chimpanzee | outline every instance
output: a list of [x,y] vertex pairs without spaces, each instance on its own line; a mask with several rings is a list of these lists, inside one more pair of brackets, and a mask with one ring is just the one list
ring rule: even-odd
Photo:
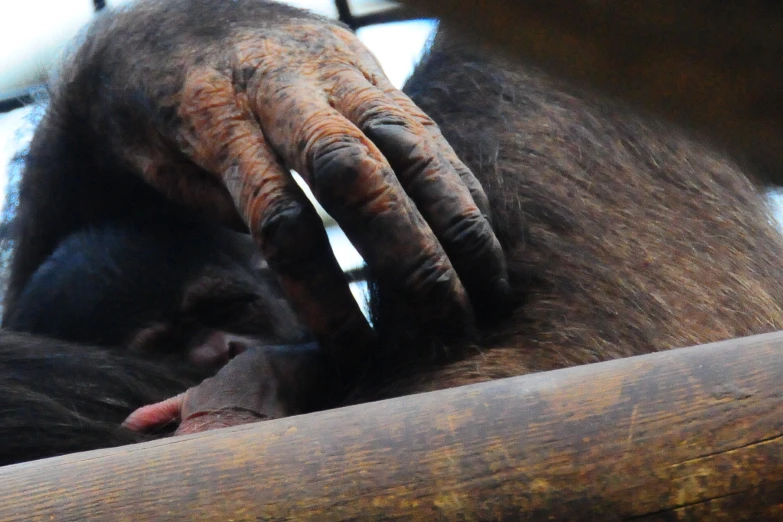
[[154,358],[178,360],[209,369],[219,368],[250,344],[299,343],[311,341],[308,331],[299,323],[279,287],[249,236],[198,220],[138,216],[132,221],[91,226],[64,239],[27,282],[5,319],[5,326],[16,331],[29,332],[67,341],[127,350]]
[[[366,401],[775,330],[783,325],[780,241],[760,188],[727,158],[671,128],[552,79],[534,69],[487,54],[443,28],[405,88],[410,100],[390,87],[367,51],[336,23],[263,1],[151,0],[97,20],[61,76],[30,150],[20,200],[20,229],[5,320],[22,315],[20,303],[37,315],[32,289],[52,255],[75,236],[149,219],[163,244],[171,214],[187,216],[186,223],[206,218],[241,229],[246,225],[289,302],[317,344],[294,339],[295,347],[282,331],[272,345],[251,347],[236,356],[214,377],[178,396],[199,377],[175,373],[181,360],[138,361],[136,351],[99,351],[49,342],[49,354],[77,354],[60,370],[91,389],[92,408],[69,405],[69,385],[39,385],[45,370],[18,373],[20,393],[32,401],[48,401],[71,420],[38,446],[2,456],[5,462],[142,439],[145,435],[117,426],[118,411],[128,414],[140,404],[176,397],[133,413],[125,425],[141,431],[179,417],[187,431],[296,413],[325,405],[307,403],[321,386],[328,390],[329,405]],[[314,223],[314,213],[292,186],[282,166],[298,169],[365,256],[372,276],[373,335],[361,320]],[[17,421],[33,431],[49,410],[39,406]],[[105,375],[128,385],[103,384],[90,358],[104,358]],[[107,433],[81,437],[79,422],[85,417]],[[141,367],[156,367],[142,394]],[[18,361],[10,350],[2,360],[13,375]],[[181,343],[187,360],[199,343]],[[214,322],[210,331],[234,332]]]
[[[6,442],[0,451],[0,462],[4,463],[62,452],[136,441],[145,438],[119,426],[129,411],[176,394],[204,379],[235,356],[249,348],[275,355],[267,379],[257,370],[260,386],[277,386],[281,392],[262,391],[257,395],[272,398],[271,413],[286,405],[286,413],[317,409],[328,383],[319,381],[328,365],[282,296],[282,292],[249,236],[198,220],[173,219],[162,221],[158,217],[92,227],[66,237],[29,280],[6,319],[6,330],[0,333],[0,395],[6,400],[0,432]],[[28,335],[11,334],[8,328],[81,344],[71,345]],[[288,379],[306,379],[308,386],[287,384]],[[103,378],[112,380],[110,386],[100,386]],[[45,418],[46,422],[28,422],[32,418]],[[157,435],[166,433],[166,425]]]

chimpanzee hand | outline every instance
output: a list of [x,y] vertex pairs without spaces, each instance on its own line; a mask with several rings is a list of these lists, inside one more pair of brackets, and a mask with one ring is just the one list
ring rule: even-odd
[[[115,16],[105,30],[112,35],[81,51],[91,55],[76,62],[91,63],[99,72],[90,111],[95,127],[108,134],[109,145],[152,185],[171,198],[230,223],[240,216],[281,280],[289,300],[316,337],[349,370],[371,338],[371,332],[352,297],[331,252],[320,220],[288,171],[299,171],[325,209],[336,219],[367,262],[374,277],[383,283],[400,289],[425,323],[451,331],[472,324],[471,308],[463,283],[480,307],[506,301],[509,292],[503,252],[491,228],[487,198],[472,173],[462,164],[430,118],[388,82],[376,61],[351,32],[333,22],[265,1],[162,0],[144,2]],[[104,115],[121,115],[105,121]]]
[[176,434],[187,434],[219,428],[284,417],[316,410],[329,402],[329,387],[333,385],[330,366],[316,344],[309,345],[253,347],[235,357],[214,376],[172,399],[140,408],[130,415],[123,424],[127,427],[137,431],[147,431],[176,422],[180,423]]

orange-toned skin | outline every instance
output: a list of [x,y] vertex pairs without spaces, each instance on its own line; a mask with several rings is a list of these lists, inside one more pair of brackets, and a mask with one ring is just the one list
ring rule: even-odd
[[[303,199],[286,167],[298,171],[313,189],[316,196],[355,241],[372,270],[382,275],[397,271],[409,275],[401,282],[420,303],[438,302],[441,315],[429,318],[435,323],[455,317],[469,318],[471,313],[465,290],[431,228],[446,232],[456,216],[484,227],[480,235],[492,238],[477,250],[490,274],[505,272],[499,247],[471,192],[486,210],[486,196],[429,119],[387,81],[371,55],[364,50],[347,30],[332,26],[303,24],[279,29],[281,34],[259,40],[255,33],[239,37],[235,53],[239,63],[233,69],[254,71],[254,77],[238,90],[232,78],[212,68],[197,68],[187,74],[179,110],[184,130],[178,137],[196,163],[210,172],[220,173],[221,179],[268,260],[273,266],[281,256],[319,260],[306,277],[281,275],[289,298],[319,339],[327,339],[343,325],[353,325],[351,332],[361,332],[361,319],[334,266],[322,251],[326,244],[311,208]],[[405,134],[375,140],[389,147],[409,147],[407,153],[385,156],[361,128],[380,114],[389,121],[405,122]],[[289,210],[305,223],[288,232],[282,249],[279,238],[271,239],[267,230]],[[318,172],[317,161],[331,153],[340,167],[327,175]],[[356,340],[339,338],[342,351]],[[327,296],[329,307],[323,307],[317,295]],[[319,55],[318,66],[312,66],[315,54]],[[370,247],[362,238],[373,238]]]
[[[172,201],[230,226],[248,229],[273,271],[277,274],[291,305],[347,379],[363,366],[375,340],[333,255],[319,217],[288,171],[299,171],[319,201],[342,226],[380,282],[402,289],[412,309],[421,311],[421,323],[456,336],[473,331],[473,311],[467,294],[485,304],[481,309],[504,308],[511,295],[503,252],[491,228],[486,194],[441,135],[434,123],[403,94],[391,86],[374,58],[350,31],[334,22],[268,2],[245,0],[228,4],[214,0],[147,0],[99,20],[63,72],[63,90],[53,93],[52,108],[40,126],[49,131],[33,142],[31,157],[48,154],[50,142],[69,132],[108,158],[95,159],[96,167],[78,165],[78,176],[93,176],[97,185],[114,183],[117,172],[104,172],[105,165],[121,165]],[[54,186],[53,177],[65,187],[74,185],[67,173],[51,174],[49,161],[29,162],[20,201],[23,227],[17,247],[6,305],[9,309],[26,280],[64,236],[114,214],[133,214],[138,207],[122,188],[109,187],[94,201],[63,201],[64,210],[58,211],[26,186]],[[78,133],[64,127],[78,121]]]

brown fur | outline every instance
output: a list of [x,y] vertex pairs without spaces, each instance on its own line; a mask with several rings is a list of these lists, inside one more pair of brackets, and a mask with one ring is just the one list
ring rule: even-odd
[[[437,389],[761,333],[783,328],[782,244],[762,192],[731,161],[664,124],[640,117],[614,104],[564,86],[533,69],[487,56],[442,34],[404,89],[423,110],[437,121],[447,139],[480,180],[489,197],[497,233],[506,251],[514,292],[525,300],[508,322],[483,328],[484,340],[476,346],[445,350],[451,361],[443,366],[420,360],[421,353],[431,353],[419,343],[405,352],[415,353],[393,371],[383,365],[386,385],[379,391],[374,383],[356,393],[389,396]],[[388,358],[411,343],[415,332],[400,330],[406,313],[399,307],[385,302],[381,292],[376,324],[380,324]],[[412,373],[410,358],[420,361]]]

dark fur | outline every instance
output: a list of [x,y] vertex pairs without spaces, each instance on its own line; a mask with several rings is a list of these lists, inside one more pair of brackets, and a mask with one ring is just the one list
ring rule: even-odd
[[[0,337],[0,433],[0,465],[71,452],[130,443],[150,438],[119,427],[132,410],[181,393],[211,374],[210,370],[186,363],[188,349],[206,333],[218,330],[248,335],[269,345],[307,340],[282,297],[281,291],[259,259],[250,237],[197,221],[155,219],[91,227],[66,238],[34,273],[8,313]],[[160,433],[170,433],[175,426],[168,426]]]
[[203,376],[180,364],[153,362],[125,354],[121,356],[105,350],[11,332],[0,330],[0,440],[0,465],[8,464],[67,453],[142,441],[151,437],[119,427],[128,413],[141,406],[168,398],[186,389]]
[[[244,28],[269,28],[281,17],[323,19],[289,7],[260,0],[239,0],[235,2],[216,2],[212,0],[168,0],[140,3],[134,7],[101,13],[83,36],[82,42],[60,71],[58,82],[51,87],[49,106],[30,145],[20,189],[16,244],[5,302],[6,310],[11,310],[19,292],[30,277],[66,236],[96,224],[157,216],[163,222],[197,212],[241,230],[245,228],[226,190],[212,175],[190,163],[164,136],[164,131],[180,123],[174,105],[165,101],[180,90],[184,76],[183,57],[196,48],[228,64],[232,55],[226,39]],[[165,165],[156,172],[157,191],[144,182],[138,174],[146,158],[168,157]],[[138,76],[142,70],[155,80],[155,89],[133,88],[130,79]],[[153,148],[140,144],[139,135],[156,142]],[[190,211],[178,205],[186,198],[191,205]],[[160,112],[152,113],[152,107],[162,107]],[[178,180],[189,179],[186,187]]]
[[[508,321],[483,328],[481,343],[444,346],[418,333],[391,288],[374,289],[375,325],[384,343],[365,382],[352,393],[352,402],[447,387],[770,331],[783,327],[780,238],[760,192],[732,162],[660,123],[652,122],[558,84],[538,72],[483,55],[442,34],[405,88],[417,103],[440,124],[445,136],[477,175],[489,196],[496,230],[506,250],[515,293],[524,302]],[[21,216],[23,237],[16,255],[7,318],[13,317],[25,284],[64,237],[91,223],[133,218],[139,209],[167,223],[174,207],[131,176],[106,153],[139,131],[130,114],[116,113],[116,127],[97,137],[76,114],[118,109],[117,100],[146,93],[100,93],[100,71],[92,70],[90,59],[106,45],[100,27],[92,32],[76,59],[69,89],[56,89],[52,108],[33,142],[23,189]],[[4,440],[11,441],[6,462],[131,441],[114,424],[137,405],[173,394],[168,373],[149,380],[120,359],[109,359],[100,372],[91,357],[110,357],[103,352],[57,347],[47,357],[59,355],[75,367],[52,365],[46,370],[30,370],[17,393],[11,380],[0,380],[0,402],[19,414]],[[200,0],[186,15],[172,7],[165,30],[175,32],[185,18],[203,23],[203,37],[221,39],[223,32],[206,20],[236,17],[234,11],[204,13]],[[162,22],[146,20],[144,12],[138,15],[138,33],[120,36],[131,41],[147,39]],[[12,371],[25,361],[25,343],[11,345],[0,360]],[[74,381],[96,386],[83,400],[96,404],[67,406]],[[31,448],[19,433],[36,431],[53,418],[63,421]],[[35,381],[49,372],[72,376],[66,385],[55,379],[45,386]],[[48,403],[60,409],[62,417],[48,417]],[[141,63],[162,57],[132,55]],[[95,176],[95,170],[115,172],[113,176]],[[110,413],[101,408],[107,403],[117,407]],[[21,400],[29,410],[15,409]],[[118,391],[116,382],[129,384]]]
[[[184,352],[193,336],[206,329],[220,330],[288,343],[301,341],[303,336],[274,279],[262,263],[249,236],[195,220],[165,219],[156,216],[138,218],[134,221],[97,225],[67,237],[32,275],[6,316],[3,326],[17,331],[34,333],[68,341],[95,344],[108,347],[127,346],[142,329],[155,329],[157,353]],[[145,353],[153,352],[149,342],[144,342]]]
[[[392,296],[376,298],[376,324],[387,349],[383,368],[356,397],[389,396],[483,381],[772,331],[783,328],[783,288],[780,233],[775,227],[763,193],[730,160],[665,125],[636,116],[615,105],[557,83],[536,70],[491,58],[442,33],[405,88],[414,101],[440,125],[443,133],[480,180],[490,199],[496,231],[505,248],[515,294],[526,299],[507,323],[484,330],[485,340],[475,347],[445,350],[450,363],[398,357],[404,346],[410,354],[433,354],[400,325],[413,324]],[[387,385],[377,389],[378,377],[386,378]],[[399,363],[398,371],[391,371],[388,363]]]

